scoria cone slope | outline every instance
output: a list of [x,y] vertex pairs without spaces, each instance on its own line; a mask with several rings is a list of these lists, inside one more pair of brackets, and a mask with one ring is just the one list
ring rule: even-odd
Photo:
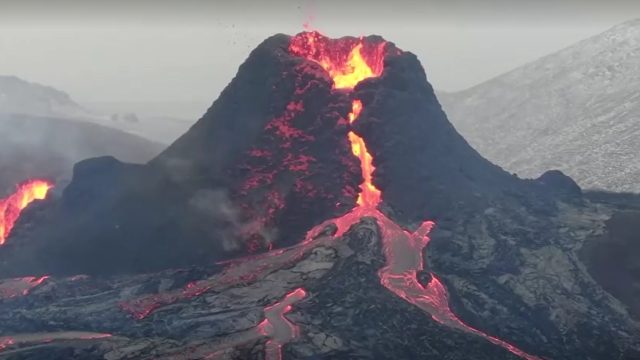
[[[377,37],[329,39],[315,33],[304,33],[292,38],[280,34],[267,40],[255,50],[211,109],[191,130],[148,166],[127,165],[105,157],[80,163],[62,198],[32,209],[1,253],[3,274],[39,275],[51,271],[56,277],[7,280],[0,284],[5,300],[0,303],[2,340],[10,355],[38,358],[44,349],[72,355],[113,359],[152,358],[258,358],[395,359],[433,358],[524,359],[635,359],[639,353],[638,324],[631,320],[624,306],[594,282],[577,255],[584,243],[604,232],[605,222],[618,207],[586,199],[572,180],[555,171],[536,180],[522,181],[483,159],[449,124],[416,57]],[[381,51],[384,62],[380,72],[372,71],[351,88],[339,88],[330,61],[370,60]],[[258,249],[263,254],[217,263],[212,262]],[[49,335],[35,336],[35,332],[57,332],[58,341],[42,346]],[[344,47],[349,51],[326,55],[323,51]],[[87,270],[97,277],[72,276]],[[189,268],[156,273],[152,271],[178,267]],[[71,340],[68,331],[85,331]],[[227,231],[232,224],[244,232]]]

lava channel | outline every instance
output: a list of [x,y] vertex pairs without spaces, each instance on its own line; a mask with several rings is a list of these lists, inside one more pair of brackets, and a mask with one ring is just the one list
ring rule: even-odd
[[[247,283],[256,281],[266,274],[299,258],[311,248],[342,237],[347,231],[363,217],[375,217],[380,228],[386,265],[377,272],[381,285],[399,297],[429,314],[434,321],[446,326],[479,336],[527,360],[540,360],[540,358],[529,354],[506,342],[467,325],[450,310],[447,290],[435,274],[431,273],[431,281],[425,286],[418,281],[417,274],[424,270],[423,251],[429,243],[429,233],[436,224],[431,221],[424,222],[416,232],[409,233],[377,209],[383,195],[373,182],[374,165],[373,158],[367,149],[364,139],[351,130],[348,135],[353,154],[360,159],[363,182],[356,207],[343,216],[325,221],[308,232],[303,242],[288,249],[280,249],[256,256],[228,261],[229,266],[220,278],[204,280],[190,285],[180,291],[168,294],[158,294],[122,305],[139,320],[158,308],[180,300],[185,300],[208,291],[238,283]],[[362,80],[381,75],[386,42],[382,42],[372,47],[360,40],[354,42],[350,39],[345,43],[327,38],[316,32],[298,34],[292,41],[288,50],[294,55],[304,57],[321,65],[331,76],[334,81],[334,89],[351,90]],[[281,346],[297,336],[298,328],[283,316],[291,310],[291,304],[306,297],[305,291],[300,288],[288,294],[283,301],[265,308],[265,319],[256,329],[259,335],[270,337],[266,353],[267,359],[282,359]],[[351,125],[356,121],[364,109],[362,101],[354,98],[348,120]],[[238,340],[231,341],[224,348],[228,349],[246,340],[244,333]],[[337,229],[333,235],[325,234],[329,224],[335,224]],[[215,357],[225,351],[221,350],[210,356]]]
[[299,288],[287,294],[283,300],[265,308],[264,310],[265,318],[257,327],[259,333],[269,338],[265,346],[265,360],[282,360],[282,346],[299,336],[299,330],[298,326],[289,321],[284,315],[292,310],[292,304],[293,304],[303,299],[307,296],[306,292],[303,288]]
[[36,200],[41,200],[45,199],[49,191],[54,185],[46,180],[30,180],[18,185],[16,192],[4,199],[0,199],[0,246],[4,245],[22,211],[31,203]]
[[[536,360],[541,359],[529,354],[506,342],[464,324],[450,309],[447,290],[434,274],[431,274],[431,280],[427,286],[423,286],[417,279],[417,273],[424,270],[423,251],[429,241],[428,234],[436,224],[428,220],[414,233],[410,234],[377,209],[382,195],[373,182],[373,159],[367,149],[364,139],[352,132],[348,134],[353,154],[360,159],[363,182],[360,187],[361,191],[357,202],[358,206],[349,213],[334,220],[338,227],[338,237],[365,215],[376,218],[381,229],[386,264],[378,273],[382,285],[396,295],[430,314],[435,321],[447,326],[480,336],[494,344],[500,346],[514,354],[528,360]],[[344,46],[328,46],[332,41],[315,33],[301,33],[293,39],[290,48],[292,54],[302,56],[319,64],[330,74],[334,81],[334,88],[352,89],[359,82],[366,78],[381,75],[382,56],[374,57],[375,63],[368,62],[360,53],[363,46],[362,39],[348,51],[348,56],[333,53],[330,51],[345,51]],[[352,111],[348,116],[350,125],[357,121],[364,108],[359,98],[352,101]],[[347,62],[331,63],[331,59],[346,59]],[[384,51],[384,43],[376,48]]]

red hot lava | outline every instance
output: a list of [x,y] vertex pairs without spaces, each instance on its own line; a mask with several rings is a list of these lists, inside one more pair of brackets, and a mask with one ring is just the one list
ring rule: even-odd
[[[365,140],[351,131],[349,135],[353,153],[360,159],[362,172],[364,180],[358,200],[358,207],[342,217],[334,220],[339,228],[338,237],[363,216],[371,216],[376,218],[382,231],[383,247],[387,263],[378,273],[382,285],[401,298],[430,314],[434,320],[444,325],[477,335],[527,360],[539,359],[499,339],[486,334],[463,323],[449,308],[447,290],[433,273],[427,287],[420,284],[417,278],[418,272],[424,269],[422,252],[429,242],[428,234],[436,223],[427,221],[413,235],[407,232],[377,209],[381,198],[381,193],[373,183],[373,159],[367,150]],[[334,89],[353,89],[357,83],[369,77],[380,76],[383,70],[384,42],[375,47],[376,52],[362,56],[363,40],[353,41],[330,40],[316,32],[307,32],[298,35],[291,40],[290,53],[318,63],[327,71],[334,81]],[[357,120],[363,109],[363,104],[358,98],[352,101],[352,111],[348,116],[350,125]]]
[[380,76],[382,73],[386,42],[382,41],[377,44],[370,44],[361,39],[347,38],[336,40],[324,36],[318,32],[303,32],[292,38],[289,48],[291,54],[311,60],[321,65],[329,74],[333,80],[335,89],[352,89],[361,81],[367,78]]
[[0,246],[4,245],[12,229],[22,212],[32,201],[45,199],[49,190],[54,186],[50,182],[43,180],[30,180],[18,185],[16,192],[5,199],[0,199]]
[[265,360],[282,360],[282,346],[288,342],[296,338],[299,334],[299,328],[287,319],[284,315],[292,310],[292,304],[293,304],[303,299],[307,296],[306,292],[303,288],[299,288],[287,294],[283,300],[264,308],[265,318],[258,326],[258,332],[262,335],[270,337],[266,344],[265,355]]

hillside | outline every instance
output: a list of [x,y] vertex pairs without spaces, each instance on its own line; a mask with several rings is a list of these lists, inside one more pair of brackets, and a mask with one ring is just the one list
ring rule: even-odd
[[640,20],[635,20],[617,26],[603,33],[462,92],[438,95],[443,107],[454,125],[479,152],[502,167],[523,177],[536,177],[548,169],[559,169],[576,180],[582,187],[627,192],[640,192],[640,159],[637,155],[640,151],[640,91]]

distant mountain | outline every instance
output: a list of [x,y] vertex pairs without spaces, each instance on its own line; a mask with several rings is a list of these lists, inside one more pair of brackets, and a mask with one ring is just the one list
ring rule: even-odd
[[64,92],[51,87],[29,82],[14,76],[0,76],[0,113],[19,114],[26,114],[40,116],[69,117],[86,117],[91,116],[89,112],[76,103],[68,94]]
[[141,164],[151,159],[163,149],[163,145],[114,129],[92,123],[58,118],[21,115],[0,114],[0,197],[11,191],[17,183],[29,178],[43,177],[59,183],[69,179],[74,164],[83,159],[100,156],[110,155],[122,160]]
[[603,33],[467,90],[450,94],[440,94],[439,98],[451,121],[472,145],[488,158],[512,172],[525,177],[536,177],[548,169],[558,169],[573,177],[583,188],[596,188],[615,191],[640,192],[640,108],[640,20],[634,20],[617,26]]
[[[108,106],[101,103],[92,103],[87,106],[80,105],[68,94],[52,87],[26,81],[14,76],[0,76],[0,114],[20,114],[32,116],[70,119],[97,124],[113,128],[165,144],[173,142],[176,138],[187,130],[193,123],[192,111],[181,116],[165,115],[167,105],[158,103],[153,115],[148,113],[138,113],[138,109],[130,103],[117,106]],[[154,108],[154,104],[147,104],[147,109]]]

